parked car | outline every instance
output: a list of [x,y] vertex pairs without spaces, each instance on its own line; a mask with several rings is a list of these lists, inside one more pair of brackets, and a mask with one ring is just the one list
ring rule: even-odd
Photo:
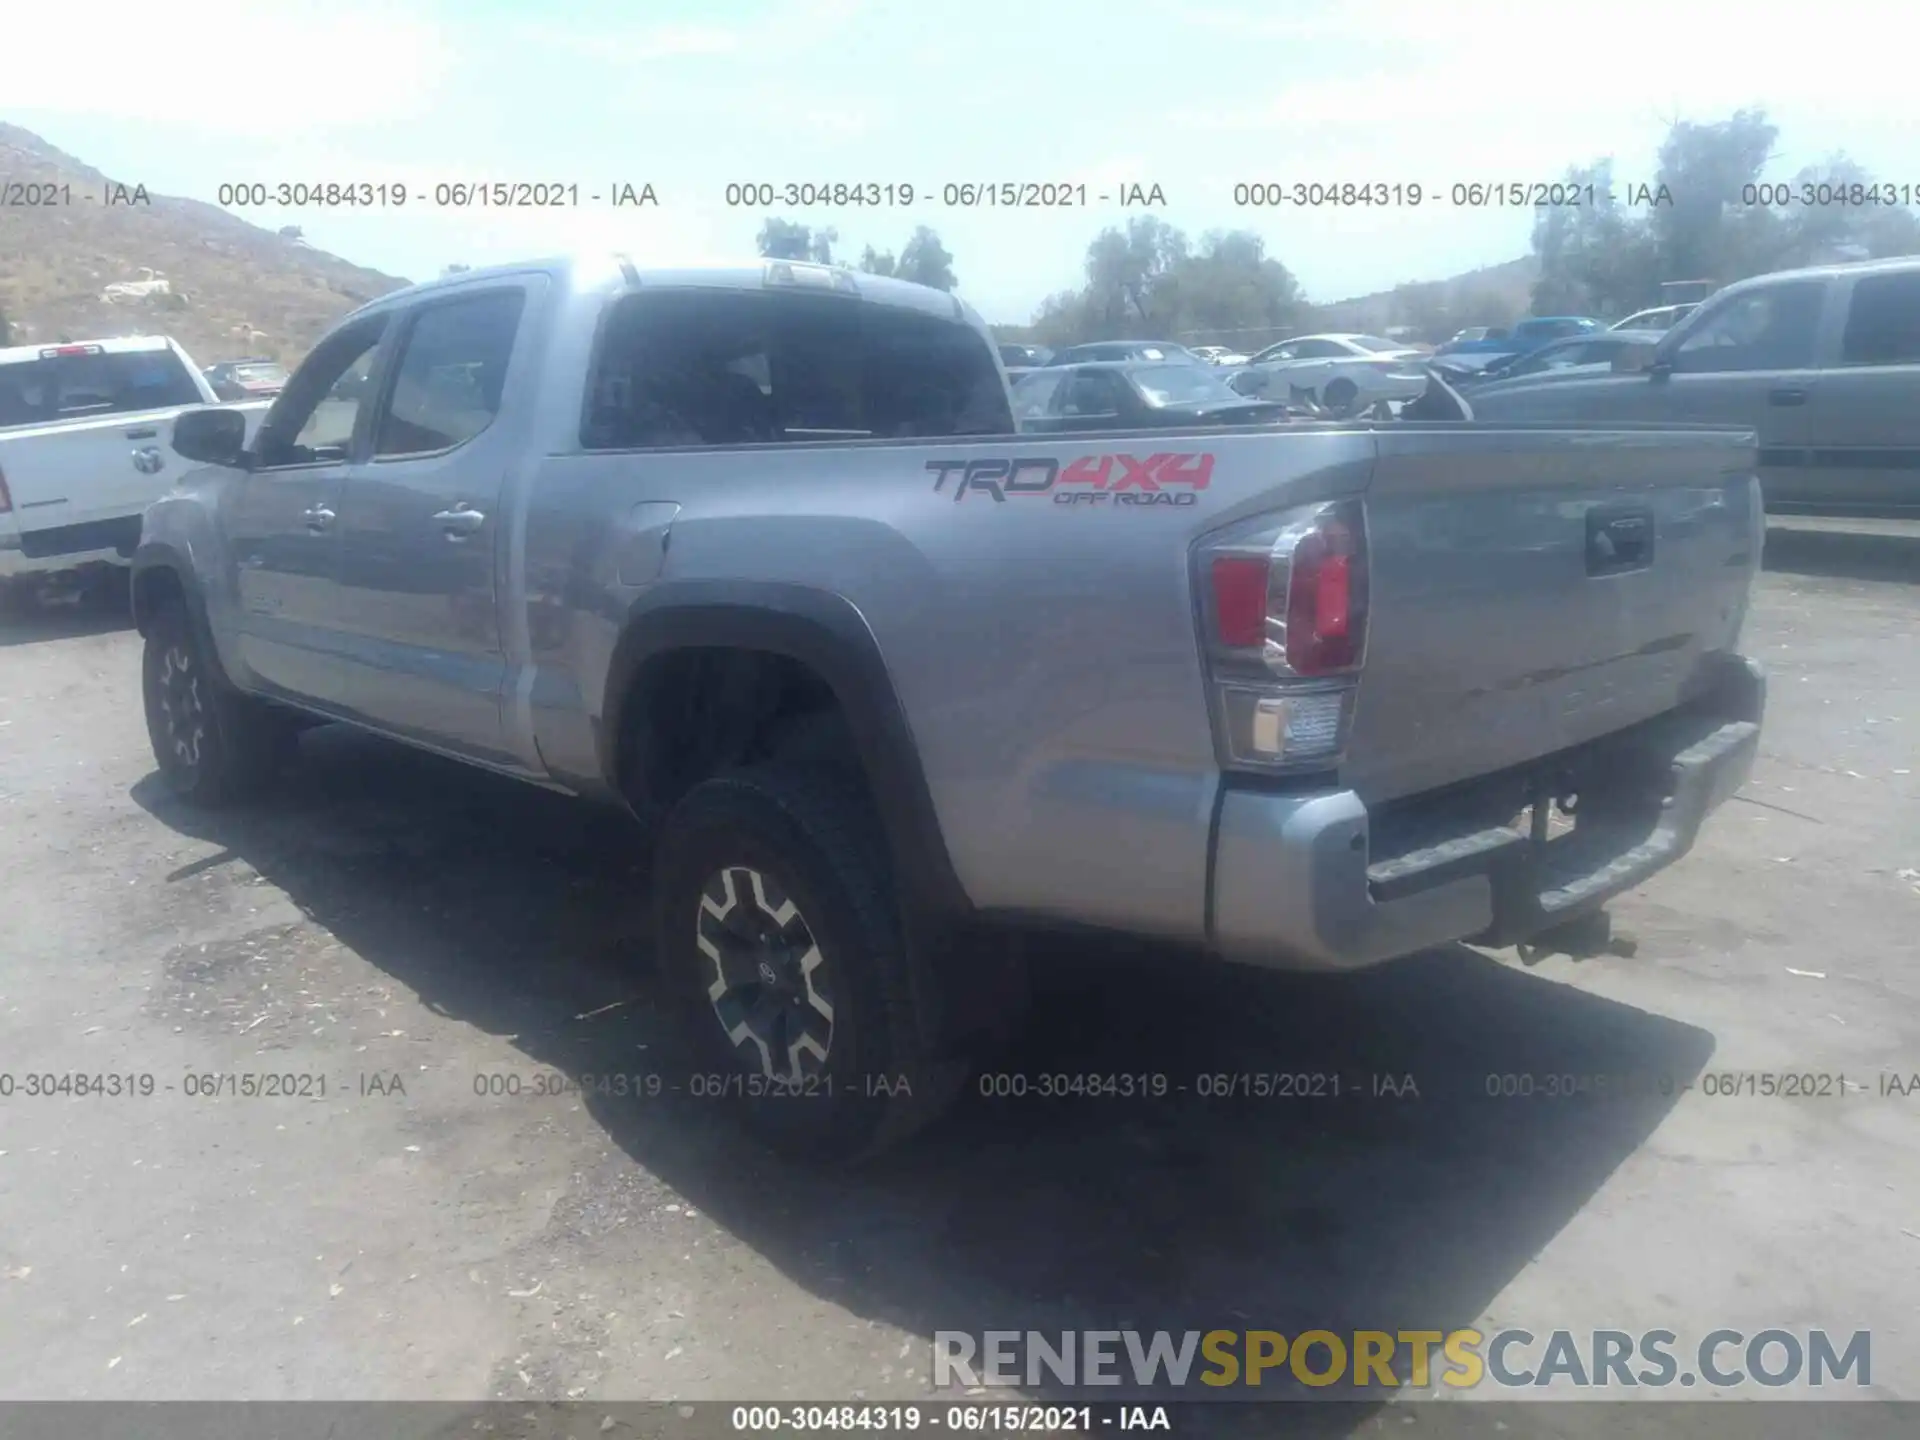
[[[636,816],[654,830],[647,955],[714,1084],[775,1143],[816,1157],[869,1152],[908,1133],[964,1088],[974,1056],[1019,1013],[1021,951],[1004,932],[1042,919],[1152,937],[1258,966],[1350,971],[1465,937],[1499,946],[1562,930],[1680,857],[1752,765],[1765,695],[1758,670],[1738,653],[1761,527],[1750,437],[1714,431],[1639,432],[1625,439],[1456,425],[1204,427],[1050,437],[1017,433],[988,327],[953,296],[897,280],[780,260],[732,270],[645,270],[611,257],[474,270],[383,296],[344,318],[309,354],[250,444],[243,415],[217,408],[182,414],[172,444],[199,468],[148,511],[132,586],[149,735],[162,782],[190,803],[214,803],[262,786],[305,721],[334,720]],[[373,381],[339,413],[324,407],[351,373]],[[1574,813],[1571,836],[1548,840],[1554,803]]]
[[265,359],[251,359],[218,363],[204,371],[208,382],[220,400],[270,399],[278,394],[288,378],[286,370],[276,361]]
[[1616,331],[1644,331],[1663,332],[1671,328],[1698,307],[1699,301],[1680,304],[1673,304],[1639,311],[1615,323],[1611,328]]
[[1263,399],[1285,399],[1296,393],[1312,398],[1337,416],[1364,410],[1379,403],[1411,401],[1425,391],[1427,380],[1421,352],[1399,342],[1361,334],[1326,334],[1297,337],[1260,350],[1229,378],[1232,386],[1242,394]]
[[1013,414],[1022,432],[1041,433],[1176,426],[1265,424],[1290,418],[1286,404],[1250,399],[1204,368],[1169,362],[1109,362],[1085,365],[1053,367],[1029,373],[1012,388]]
[[1201,356],[1181,345],[1162,341],[1112,341],[1089,343],[1070,347],[1054,353],[1047,362],[1048,366],[1103,362],[1150,361],[1154,362],[1177,361],[1198,365],[1207,363]]
[[1010,382],[1015,380],[1045,365],[1050,352],[1046,348],[1020,344],[1002,343],[998,348],[1002,363]]
[[1612,330],[1551,342],[1520,357],[1495,357],[1491,365],[1451,378],[1452,382],[1478,396],[1491,391],[1481,388],[1512,384],[1552,383],[1582,375],[1611,373],[1615,359],[1658,342],[1662,332]]
[[1518,386],[1499,394],[1474,391],[1474,406],[1482,418],[1607,424],[1622,421],[1731,425],[1759,433],[1762,484],[1769,509],[1893,514],[1920,512],[1920,257],[1777,272],[1729,285],[1661,337],[1628,350],[1609,373],[1584,375],[1543,386]]
[[[0,582],[23,576],[36,586],[102,580],[124,584],[145,508],[170,488],[182,469],[169,447],[170,428],[181,411],[218,400],[185,350],[166,336],[140,336],[0,349]],[[247,408],[248,424],[257,424],[265,403]]]
[[1458,357],[1472,354],[1515,355],[1527,353],[1550,341],[1600,331],[1606,328],[1600,321],[1585,317],[1556,316],[1523,319],[1504,332],[1490,330],[1485,336],[1471,340],[1453,339],[1434,352],[1442,357]]
[[1250,357],[1230,350],[1225,346],[1204,346],[1192,347],[1192,353],[1198,356],[1209,364],[1217,366],[1237,366],[1244,365]]

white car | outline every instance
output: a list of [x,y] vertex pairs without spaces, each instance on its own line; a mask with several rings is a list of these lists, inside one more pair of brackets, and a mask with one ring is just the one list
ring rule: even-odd
[[1192,346],[1190,351],[1212,365],[1244,366],[1248,361],[1248,356],[1230,351],[1226,347],[1216,346]]
[[[205,378],[180,346],[165,336],[142,336],[0,349],[0,583],[20,576],[35,583],[126,566],[140,537],[143,512],[188,468],[170,449],[173,420],[185,409],[220,403]],[[250,434],[270,403],[259,401],[230,407],[246,413]]]
[[1363,334],[1325,334],[1296,337],[1269,347],[1252,356],[1230,382],[1243,394],[1265,399],[1309,398],[1336,415],[1348,415],[1382,402],[1404,402],[1416,399],[1427,390],[1426,351],[1396,341]]
[[1696,302],[1657,307],[1637,312],[1609,327],[1616,331],[1656,331],[1663,332],[1671,328],[1699,306]]

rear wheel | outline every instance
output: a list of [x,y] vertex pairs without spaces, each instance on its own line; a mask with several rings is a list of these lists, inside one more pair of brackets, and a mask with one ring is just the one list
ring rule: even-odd
[[1326,385],[1323,395],[1323,404],[1337,416],[1343,416],[1350,411],[1358,396],[1358,390],[1353,382],[1344,378],[1339,378]]
[[703,1072],[689,1078],[695,1096],[729,1101],[765,1141],[787,1154],[826,1160],[856,1159],[900,1140],[935,1116],[963,1085],[965,1064],[932,1062],[921,1041],[908,976],[908,957],[877,820],[858,791],[821,770],[776,763],[707,780],[690,791],[668,816],[656,846],[655,946],[664,977],[684,1008]]
[[295,728],[261,702],[234,691],[213,669],[182,603],[176,600],[163,605],[148,623],[143,660],[143,696],[148,732],[156,764],[165,782],[177,795],[200,804],[215,805],[238,799],[260,787],[291,754]]

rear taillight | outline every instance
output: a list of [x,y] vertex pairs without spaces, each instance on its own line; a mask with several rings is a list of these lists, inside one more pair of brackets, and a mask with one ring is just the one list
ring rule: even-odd
[[1202,540],[1198,556],[1213,707],[1224,765],[1269,769],[1322,768],[1338,763],[1345,744],[1367,642],[1368,576],[1364,509],[1358,500],[1317,505],[1248,522]]

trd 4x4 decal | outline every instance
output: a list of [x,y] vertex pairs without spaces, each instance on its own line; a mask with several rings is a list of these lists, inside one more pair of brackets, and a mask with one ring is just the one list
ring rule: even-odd
[[1065,466],[1049,457],[927,461],[926,469],[934,474],[934,493],[945,493],[949,486],[956,504],[972,493],[983,493],[999,504],[1019,497],[1049,495],[1055,504],[1087,506],[1189,506],[1197,503],[1197,493],[1208,485],[1215,460],[1212,453],[1168,452],[1139,457],[1129,454],[1100,454],[1081,456]]

